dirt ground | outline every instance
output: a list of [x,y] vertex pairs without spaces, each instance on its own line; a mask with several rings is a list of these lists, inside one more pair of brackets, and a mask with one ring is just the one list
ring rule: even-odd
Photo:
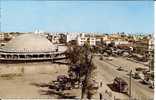
[[[52,91],[45,87],[43,87],[45,88],[36,86],[33,84],[47,83],[51,81],[56,79],[57,76],[63,74],[67,74],[68,66],[66,65],[57,64],[45,63],[36,63],[32,64],[1,64],[0,67],[0,76],[1,74],[0,81],[0,97],[5,98],[59,98],[64,94],[58,94],[53,91]],[[74,95],[79,96],[80,94],[79,90],[71,90],[73,91],[66,91],[72,95]],[[24,74],[22,74],[21,69],[22,68],[24,68]],[[20,68],[16,68],[19,67],[20,65]],[[19,74],[14,74],[17,73]],[[6,72],[7,70],[7,74]]]
[[[46,87],[41,87],[34,85],[34,83],[36,84],[52,82],[50,81],[55,80],[58,75],[67,74],[68,68],[68,66],[64,64],[41,63],[30,63],[28,64],[0,64],[0,97],[5,98],[44,98],[42,99],[49,98],[66,98],[67,96],[64,94],[68,94],[68,99],[70,97],[69,96],[75,98],[80,98],[81,94],[81,90],[79,89],[74,89],[58,93],[58,92],[51,90],[50,90]],[[124,78],[128,83],[129,79],[127,75],[126,75],[132,68],[133,72],[135,68],[139,66],[144,68],[148,66],[146,66],[126,60],[125,58],[116,58],[112,61],[103,60],[99,60],[99,57],[94,57],[93,61],[96,67],[97,65],[96,75],[96,79],[99,83],[102,82],[103,86],[99,88],[98,92],[95,96],[95,98],[99,99],[99,93],[102,93],[105,99],[106,100],[114,100],[114,98],[120,98],[121,100],[125,100],[129,99],[128,95],[113,91],[109,88],[108,84],[112,83],[114,78],[117,76]],[[138,100],[148,100],[152,98],[153,98],[154,92],[153,90],[148,88],[148,87],[141,84],[137,81],[132,79],[132,96],[138,98]],[[128,70],[128,72],[122,72],[117,71],[118,66],[122,66],[125,70]]]

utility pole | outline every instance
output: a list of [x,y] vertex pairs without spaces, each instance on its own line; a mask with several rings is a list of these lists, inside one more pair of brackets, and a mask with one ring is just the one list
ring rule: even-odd
[[150,38],[148,42],[148,49],[149,57],[148,55],[149,59],[148,57],[149,65],[149,73],[152,69],[153,71],[153,67],[152,63],[155,63],[151,61],[154,59],[152,55],[153,55],[152,48],[152,43],[153,45],[151,38]]
[[152,67],[152,57],[151,50],[149,50],[149,73],[151,71]]
[[130,71],[129,84],[129,100],[131,100],[132,95],[131,92],[131,82],[132,74],[132,70]]

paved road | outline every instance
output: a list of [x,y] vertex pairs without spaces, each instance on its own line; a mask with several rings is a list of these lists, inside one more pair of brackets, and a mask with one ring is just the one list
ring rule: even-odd
[[[129,79],[128,74],[127,76],[125,72],[120,72],[116,70],[117,67],[113,66],[118,64],[113,64],[108,62],[104,60],[102,61],[98,59],[100,58],[96,57],[95,57],[93,61],[94,61],[94,63],[98,68],[99,73],[97,74],[100,74],[102,80],[105,81],[106,84],[108,84],[112,83],[114,78],[118,76],[124,78],[125,80],[125,81],[129,82]],[[140,100],[146,100],[153,99],[154,93],[154,91],[152,89],[146,88],[141,84],[135,80],[133,78],[132,80],[132,96]],[[114,94],[119,96],[117,97],[120,97],[121,94],[116,94],[118,93]],[[127,97],[128,99],[128,96],[124,96],[125,99]],[[124,61],[119,61],[122,62]],[[122,96],[123,98],[123,95]]]

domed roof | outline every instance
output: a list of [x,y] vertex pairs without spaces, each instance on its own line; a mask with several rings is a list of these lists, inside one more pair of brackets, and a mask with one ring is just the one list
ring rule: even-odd
[[7,43],[2,49],[3,50],[9,52],[48,52],[56,50],[56,46],[54,45],[47,39],[43,36],[36,34],[24,34],[20,35],[14,38]]

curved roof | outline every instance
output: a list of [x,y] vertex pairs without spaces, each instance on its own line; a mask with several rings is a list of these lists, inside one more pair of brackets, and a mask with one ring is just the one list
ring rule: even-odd
[[56,50],[56,46],[54,45],[47,39],[43,36],[36,34],[22,34],[11,40],[1,49],[8,52],[48,52]]

